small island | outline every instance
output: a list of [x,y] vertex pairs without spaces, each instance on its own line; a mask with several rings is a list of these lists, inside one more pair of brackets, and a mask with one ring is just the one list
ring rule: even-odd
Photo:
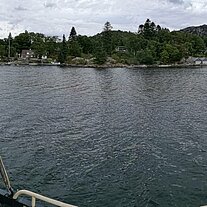
[[[207,65],[207,37],[206,33],[195,34],[195,26],[191,29],[185,29],[178,31],[171,31],[156,24],[149,19],[147,19],[145,23],[141,25],[139,25],[136,33],[124,31],[114,31],[111,23],[107,21],[104,26],[102,32],[92,36],[78,35],[74,26],[72,28],[68,36],[63,35],[62,39],[56,36],[47,36],[43,34],[26,31],[12,38],[11,32],[7,38],[0,40],[0,64],[7,65],[55,65],[75,67],[160,67],[177,67],[200,66]],[[201,27],[205,30],[206,27]]]

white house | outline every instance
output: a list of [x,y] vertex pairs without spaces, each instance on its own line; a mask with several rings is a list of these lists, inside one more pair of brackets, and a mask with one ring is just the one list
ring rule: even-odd
[[119,46],[115,48],[115,51],[118,52],[126,53],[127,52],[127,48],[124,46]]
[[207,65],[207,58],[200,58],[202,59],[202,63],[203,65]]
[[207,65],[207,58],[203,57],[189,57],[186,61],[187,64],[202,65]]
[[201,65],[203,61],[202,60],[201,58],[197,58],[194,60],[194,64],[197,65]]

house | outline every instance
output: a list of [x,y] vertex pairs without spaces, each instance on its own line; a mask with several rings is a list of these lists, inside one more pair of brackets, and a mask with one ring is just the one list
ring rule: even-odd
[[201,58],[199,58],[195,59],[194,63],[197,65],[207,65],[207,58],[203,57]]
[[197,65],[201,65],[202,63],[202,59],[201,58],[197,58],[194,60],[194,64]]
[[21,54],[21,58],[26,59],[33,58],[34,57],[34,53],[31,49],[29,50],[22,50]]
[[115,48],[115,51],[118,52],[123,52],[124,53],[128,51],[126,47],[124,46],[119,46]]
[[207,58],[203,57],[189,57],[186,61],[187,64],[202,65],[207,65]]
[[202,63],[203,65],[207,65],[207,58],[200,58],[202,59]]

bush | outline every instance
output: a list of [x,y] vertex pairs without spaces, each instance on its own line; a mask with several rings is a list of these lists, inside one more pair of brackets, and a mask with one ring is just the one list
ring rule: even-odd
[[95,63],[100,65],[105,63],[107,59],[107,57],[106,52],[102,49],[98,49],[96,53],[94,55],[95,59]]
[[154,64],[154,59],[150,51],[146,50],[144,50],[137,53],[137,59],[141,65],[142,64],[150,65]]

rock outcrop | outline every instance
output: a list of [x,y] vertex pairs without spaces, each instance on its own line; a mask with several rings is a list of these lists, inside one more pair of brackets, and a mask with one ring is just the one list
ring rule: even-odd
[[205,25],[198,26],[194,26],[185,28],[180,30],[180,31],[194,34],[201,36],[207,36],[207,25],[203,24]]

